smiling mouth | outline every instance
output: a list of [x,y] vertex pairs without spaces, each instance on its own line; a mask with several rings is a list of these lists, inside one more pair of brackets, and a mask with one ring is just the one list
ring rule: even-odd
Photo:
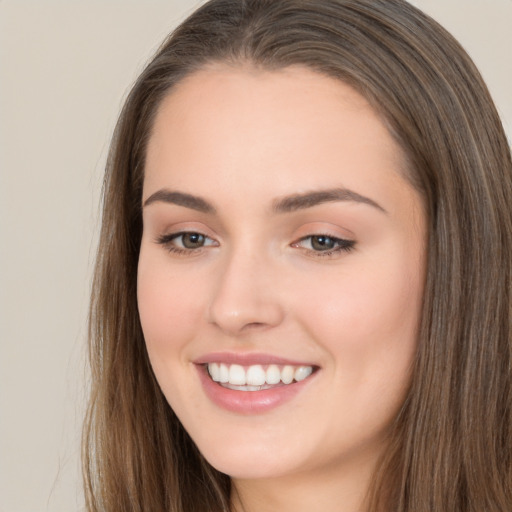
[[240,391],[259,391],[288,385],[305,380],[314,373],[317,368],[312,366],[276,365],[278,364],[244,366],[237,364],[218,363],[214,362],[206,364],[207,373],[213,381],[225,388]]

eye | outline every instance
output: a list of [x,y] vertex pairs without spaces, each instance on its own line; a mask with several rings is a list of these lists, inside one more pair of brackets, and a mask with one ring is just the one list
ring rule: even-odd
[[206,239],[205,235],[198,233],[183,233],[176,236],[172,239],[178,245],[184,248],[189,249],[196,249],[204,246]]
[[179,253],[181,254],[194,252],[208,246],[218,246],[217,242],[204,234],[197,232],[180,232],[164,235],[157,239],[157,243],[163,245],[171,252]]
[[340,238],[322,234],[312,235],[304,237],[291,246],[304,249],[312,253],[317,253],[316,256],[326,256],[343,251],[349,252],[355,245],[355,241]]

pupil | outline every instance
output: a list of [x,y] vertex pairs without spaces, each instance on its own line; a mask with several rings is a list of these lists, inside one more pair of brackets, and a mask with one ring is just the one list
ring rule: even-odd
[[183,243],[184,247],[191,249],[202,247],[204,244],[204,235],[202,235],[198,233],[188,233],[183,236]]
[[325,236],[313,236],[311,242],[313,249],[321,251],[329,250],[333,248],[334,246],[334,241],[332,238]]

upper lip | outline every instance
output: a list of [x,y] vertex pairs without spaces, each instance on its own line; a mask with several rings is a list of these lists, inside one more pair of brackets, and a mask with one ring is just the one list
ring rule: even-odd
[[260,353],[245,353],[223,352],[214,352],[199,357],[193,361],[196,364],[218,363],[237,364],[242,366],[261,365],[268,365],[273,364],[280,365],[303,366],[317,366],[309,362],[299,361],[268,354]]

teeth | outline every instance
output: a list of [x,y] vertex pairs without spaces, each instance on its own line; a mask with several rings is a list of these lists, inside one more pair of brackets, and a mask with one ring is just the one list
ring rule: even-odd
[[312,372],[312,367],[308,366],[303,366],[296,369],[294,375],[294,379],[299,382],[307,378]]
[[229,383],[233,385],[244,385],[247,383],[246,378],[246,373],[243,367],[239,365],[234,364],[229,367]]
[[219,367],[219,382],[222,383],[228,383],[229,381],[229,369],[227,365],[225,364],[220,364]]
[[220,373],[219,364],[215,363],[210,363],[208,366],[208,370],[211,377],[215,382],[219,382],[220,380]]
[[266,375],[266,380],[267,384],[278,384],[281,380],[281,373],[279,367],[276,365],[271,365],[267,368]]
[[281,373],[281,379],[284,384],[289,384],[293,381],[294,377],[294,368],[288,365],[283,368],[283,369]]
[[313,366],[301,366],[297,367],[290,365],[286,365],[282,367],[272,364],[265,368],[261,365],[253,365],[246,367],[235,364],[230,365],[222,363],[209,363],[207,367],[212,380],[226,385],[226,387],[237,386],[244,386],[244,390],[249,391],[256,391],[267,385],[276,385],[282,382],[284,384],[290,384],[294,381],[298,382],[304,380],[312,374],[313,370]]
[[248,385],[255,386],[260,386],[266,383],[266,373],[260,365],[255,365],[249,367],[246,373],[246,380]]

